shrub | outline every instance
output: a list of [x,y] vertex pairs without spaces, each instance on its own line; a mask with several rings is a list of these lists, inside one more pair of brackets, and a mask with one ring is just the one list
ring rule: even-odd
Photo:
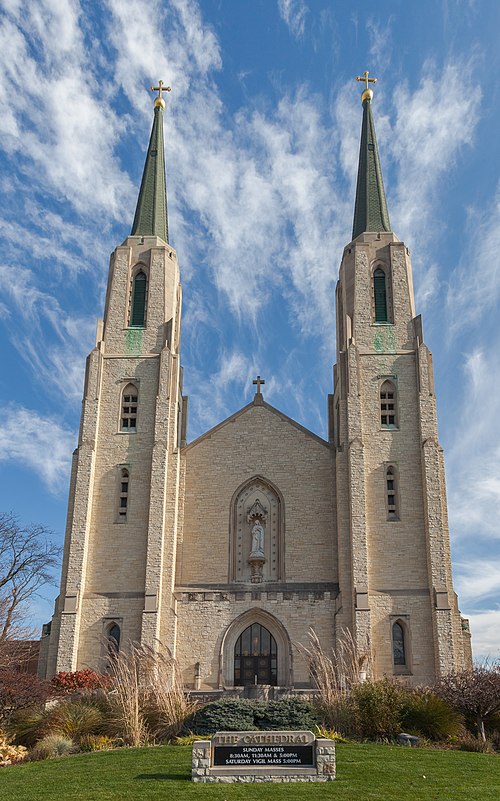
[[0,767],[6,766],[26,758],[27,750],[24,746],[10,744],[5,734],[0,730]]
[[435,692],[468,718],[473,720],[477,728],[478,736],[485,741],[486,737],[485,723],[500,710],[500,665],[496,664],[492,666],[484,666],[449,674],[441,678],[435,687]]
[[55,735],[67,737],[78,743],[82,737],[91,734],[99,734],[105,723],[105,718],[101,709],[96,703],[77,700],[75,701],[64,701],[51,708],[45,715],[41,725],[44,731],[49,735]]
[[218,731],[250,731],[256,728],[253,716],[265,706],[264,702],[233,698],[211,702],[200,709],[186,721],[186,728],[194,730],[204,736],[213,734]]
[[428,689],[416,690],[407,689],[402,692],[401,725],[404,730],[432,740],[445,740],[452,737],[456,737],[460,734],[463,724],[463,720],[460,714],[455,710],[443,699]]
[[91,669],[83,669],[78,671],[68,672],[63,671],[58,673],[52,678],[51,682],[54,687],[67,693],[74,693],[80,691],[92,691],[102,688],[107,689],[113,684],[110,676],[99,674]]
[[307,729],[311,730],[318,721],[317,715],[309,702],[300,698],[287,698],[279,700],[273,701],[263,704],[254,711],[254,724],[256,729],[265,730]]
[[47,682],[40,680],[35,676],[8,670],[0,670],[0,722],[6,721],[17,711],[25,708],[44,703],[54,695],[54,688]]
[[366,682],[353,688],[351,697],[354,702],[357,715],[357,726],[360,736],[370,739],[381,739],[394,738],[401,730],[401,719],[403,699],[402,686],[388,679],[383,679],[378,681]]
[[75,749],[74,743],[71,739],[54,734],[45,737],[36,744],[30,753],[30,759],[35,760],[42,760],[72,753]]
[[79,742],[79,750],[82,752],[92,752],[112,749],[114,746],[114,742],[112,738],[106,735],[87,734],[82,737]]
[[169,741],[169,744],[177,746],[192,746],[194,742],[198,740],[203,739],[203,736],[191,732],[185,735],[175,737],[173,740]]

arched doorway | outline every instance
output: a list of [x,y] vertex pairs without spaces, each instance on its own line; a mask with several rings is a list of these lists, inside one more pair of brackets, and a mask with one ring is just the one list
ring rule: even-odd
[[257,684],[277,686],[278,664],[278,655],[276,642],[269,630],[259,623],[253,623],[244,630],[238,638],[234,650],[234,686],[247,686]]

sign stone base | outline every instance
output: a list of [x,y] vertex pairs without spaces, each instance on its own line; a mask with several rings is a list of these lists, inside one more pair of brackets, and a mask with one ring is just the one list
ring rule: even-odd
[[192,781],[201,782],[323,782],[335,780],[335,741],[327,739],[316,739],[313,733],[308,731],[281,731],[279,732],[219,732],[210,740],[194,741],[192,756]]

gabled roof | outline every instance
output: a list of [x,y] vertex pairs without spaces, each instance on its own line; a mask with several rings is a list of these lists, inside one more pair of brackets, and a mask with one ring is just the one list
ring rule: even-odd
[[286,415],[262,399],[257,393],[254,400],[248,404],[191,442],[183,448],[183,451],[189,450],[204,440],[210,438],[213,434],[234,421],[255,407],[263,407],[268,411],[275,415],[282,421],[288,423],[301,432],[312,438],[322,445],[328,448],[329,444],[328,442]]

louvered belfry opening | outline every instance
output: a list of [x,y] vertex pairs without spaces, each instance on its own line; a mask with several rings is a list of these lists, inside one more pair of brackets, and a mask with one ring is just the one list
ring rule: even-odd
[[130,320],[130,327],[144,327],[145,323],[146,311],[147,283],[147,278],[144,272],[140,271],[134,278],[132,296],[132,300]]
[[374,272],[374,292],[375,314],[375,322],[388,322],[387,298],[386,285],[386,276],[383,270],[378,267]]

